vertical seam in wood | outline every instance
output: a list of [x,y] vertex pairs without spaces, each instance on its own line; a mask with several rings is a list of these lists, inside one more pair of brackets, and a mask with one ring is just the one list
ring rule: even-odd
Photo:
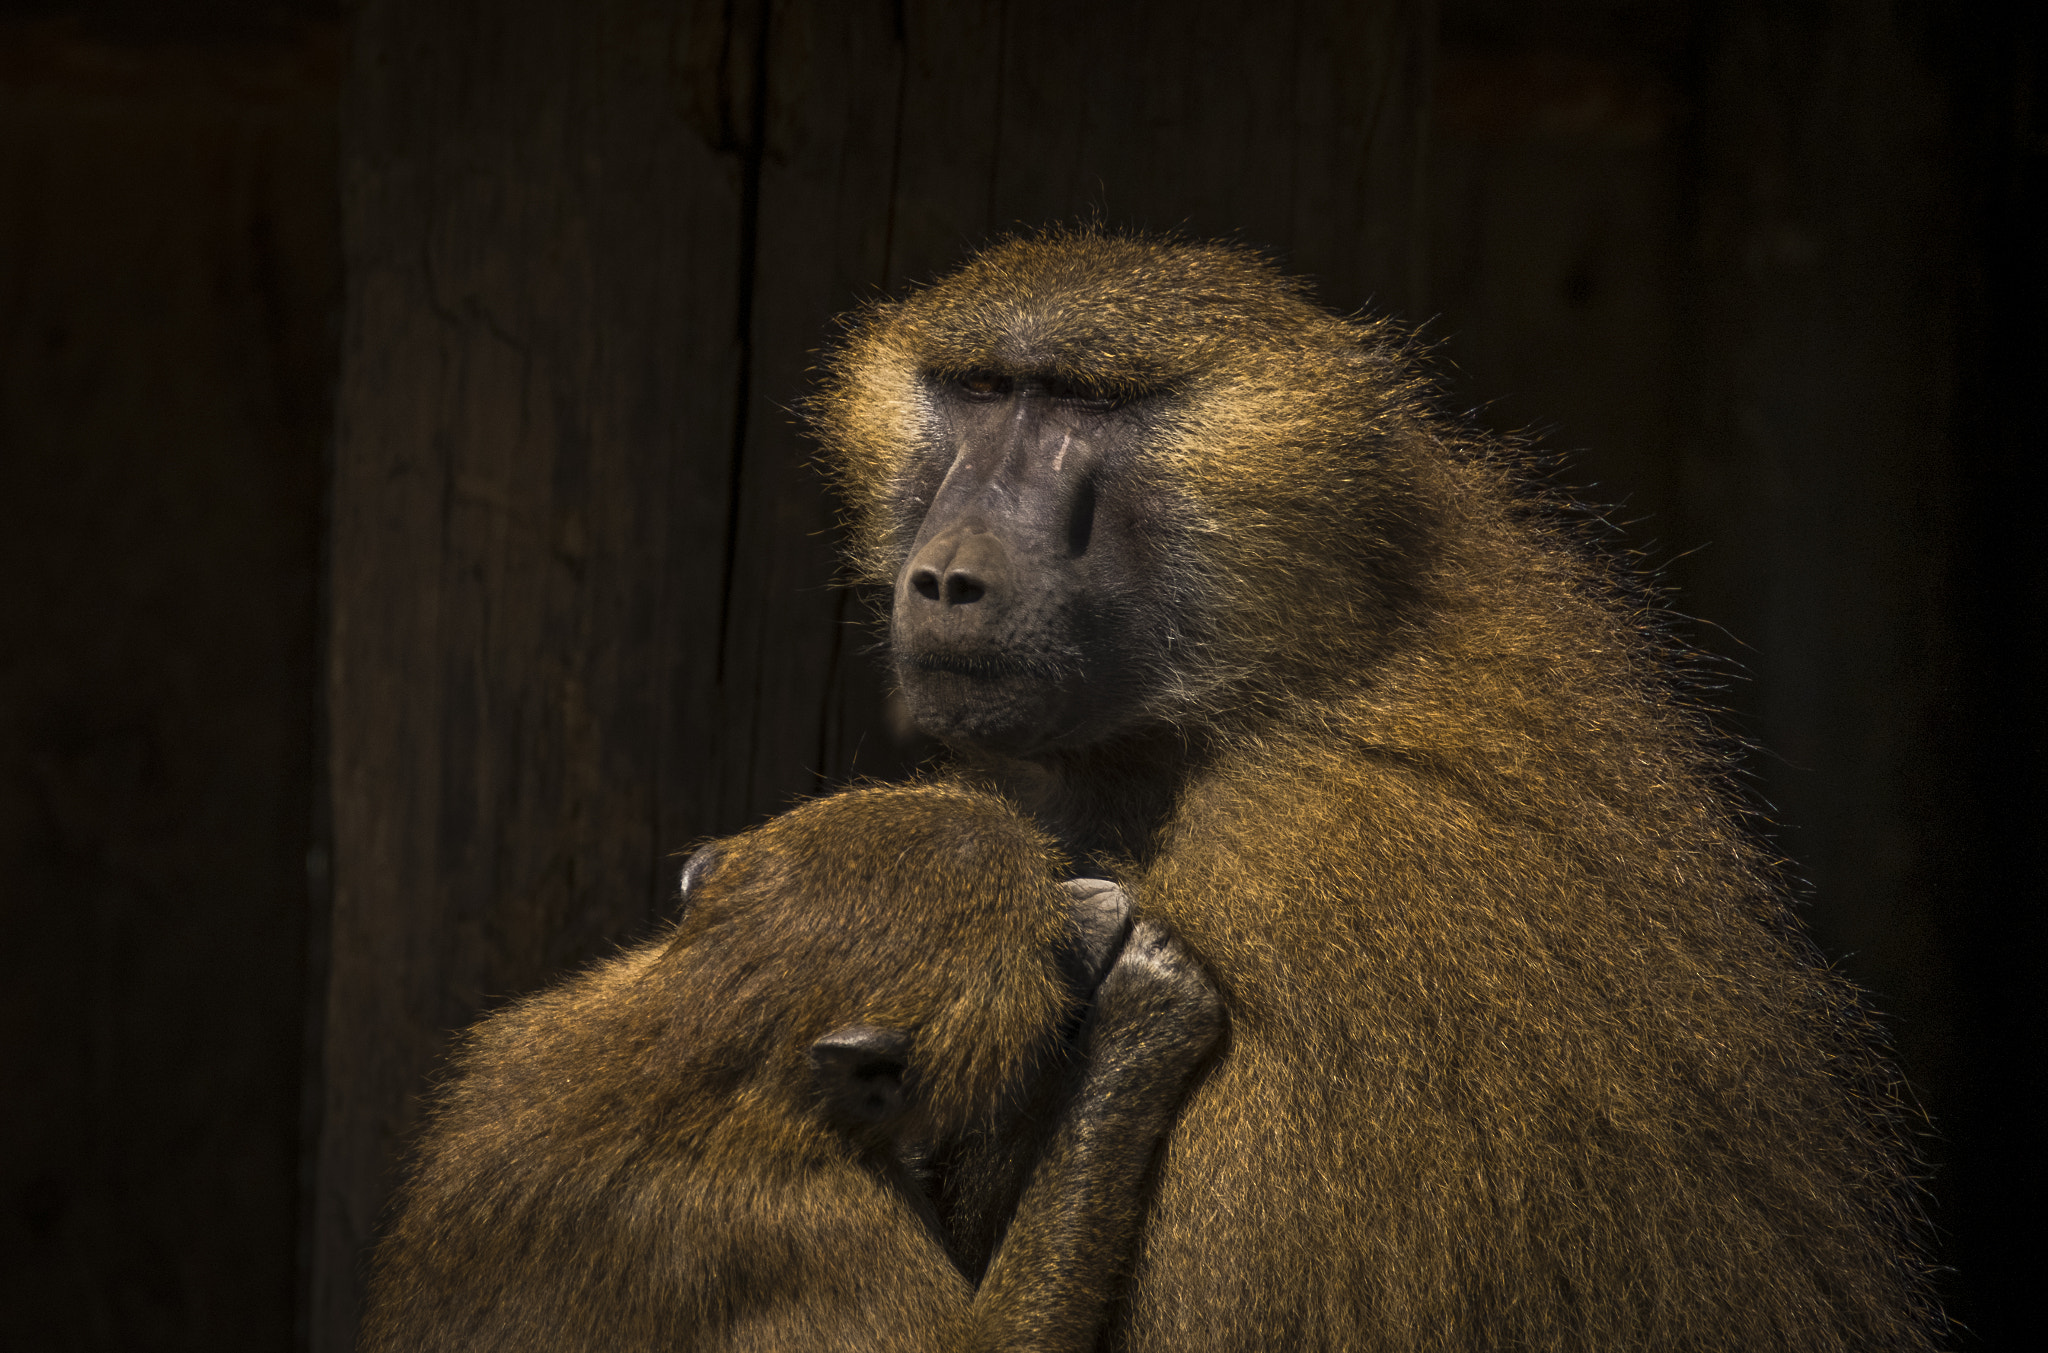
[[984,217],[987,228],[994,229],[1001,154],[1006,91],[1008,15],[1008,0],[999,0],[997,16],[996,68],[992,138]]
[[904,125],[910,62],[907,23],[902,0],[898,0],[895,9],[895,31],[899,52],[899,67],[888,183],[885,201],[885,229],[881,259],[883,284],[886,288],[895,281],[894,243],[903,148]]
[[837,699],[843,691],[843,683],[840,678],[840,665],[844,651],[843,634],[846,623],[847,590],[842,586],[834,608],[831,639],[826,665],[827,676],[820,703],[818,726],[817,759],[812,774],[814,792],[821,791],[829,779],[828,769],[831,763],[831,736]]
[[[729,461],[727,517],[720,594],[719,635],[714,676],[721,684],[725,677],[732,618],[746,447],[749,432],[753,355],[752,327],[758,266],[760,201],[765,154],[769,43],[774,0],[767,0],[760,6],[758,27],[753,36],[753,76],[744,136],[736,139],[741,161],[741,183],[736,305],[737,349],[732,436]],[[732,46],[730,28],[722,57],[720,85],[729,88]],[[727,0],[726,11],[729,26],[736,7],[735,0]]]
[[[897,0],[893,13],[899,63],[881,258],[882,277],[885,288],[896,280],[894,245],[910,63],[907,17],[903,0]],[[822,790],[830,777],[835,700],[842,693],[841,666],[845,651],[844,634],[847,623],[848,585],[842,582],[834,611],[831,642],[826,666],[827,678],[819,714],[817,758],[813,774],[814,790]],[[843,772],[842,778],[851,779],[858,748]]]
[[[1306,24],[1301,0],[1296,0],[1290,18],[1289,64],[1294,76],[1289,94],[1288,179],[1287,186],[1287,226],[1291,250],[1302,237],[1300,222],[1301,207],[1302,159],[1308,136],[1304,127],[1303,95],[1308,57],[1304,35]],[[1334,102],[1338,96],[1333,89],[1328,95]],[[1321,148],[1328,154],[1328,142],[1324,141]]]
[[1407,261],[1403,276],[1408,295],[1402,299],[1403,309],[1409,320],[1423,314],[1430,290],[1429,166],[1434,132],[1434,91],[1441,41],[1441,17],[1435,0],[1420,0],[1402,28],[1403,52],[1402,75],[1410,105],[1419,110],[1404,148],[1409,157],[1407,226],[1400,246]]
[[332,978],[334,849],[332,732],[335,523],[340,454],[339,390],[330,394],[329,429],[323,448],[315,586],[315,640],[312,745],[312,785],[305,878],[306,928],[302,943],[303,976],[299,1098],[297,1195],[295,1199],[294,1349],[304,1353],[319,1342],[315,1313],[323,1255],[320,1243],[322,1160],[327,1137],[327,1042]]

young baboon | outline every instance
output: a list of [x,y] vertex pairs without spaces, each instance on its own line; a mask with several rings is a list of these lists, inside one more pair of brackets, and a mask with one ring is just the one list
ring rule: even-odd
[[[396,1220],[377,1255],[363,1349],[512,1351],[1092,1349],[1133,1246],[1145,1173],[1189,1079],[1222,1030],[1221,1003],[1198,967],[1156,923],[1126,927],[1123,895],[1107,882],[1057,884],[1059,860],[1042,834],[999,801],[956,787],[926,785],[853,791],[813,803],[697,854],[685,874],[685,911],[672,932],[485,1020],[473,1029],[423,1141]],[[950,1254],[931,1201],[935,1156],[979,1161],[981,1206],[1015,1213],[977,1290]],[[1091,988],[1081,1059],[1068,1068],[1063,1052]]]
[[1436,411],[1410,341],[1383,321],[1332,315],[1250,250],[1080,229],[1008,238],[931,287],[854,316],[811,407],[827,461],[850,503],[858,574],[888,592],[894,678],[916,721],[955,750],[960,780],[999,784],[1088,868],[1123,880],[1142,914],[1168,919],[1224,989],[1231,1045],[1173,1127],[1131,1285],[1110,1341],[1119,1349],[1921,1350],[1940,1330],[1913,1232],[1917,1206],[1900,1093],[1856,992],[1815,957],[1728,787],[1728,759],[1683,686],[1658,614],[1501,447]]

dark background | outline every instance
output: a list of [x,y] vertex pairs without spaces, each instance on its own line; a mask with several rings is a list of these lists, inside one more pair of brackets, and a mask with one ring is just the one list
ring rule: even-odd
[[1342,308],[1369,305],[1426,325],[1456,404],[1500,430],[1534,429],[1674,591],[1690,638],[1722,656],[1730,723],[1758,743],[1750,780],[1808,891],[1807,920],[1827,952],[1874,993],[1931,1120],[1932,1219],[1963,1347],[2018,1347],[2038,1325],[2041,1120],[2026,1105],[2044,1068],[2041,705],[2044,567],[2032,462],[2048,368],[2048,142],[2041,9],[1844,0],[1392,0],[1288,5],[585,0],[0,2],[0,1066],[0,1340],[18,1349],[346,1349],[361,1260],[424,1078],[453,1027],[651,924],[672,885],[672,851],[853,773],[891,774],[922,751],[893,737],[855,606],[832,588],[831,512],[787,412],[834,312],[945,265],[1008,225],[1088,215],[1270,245]]

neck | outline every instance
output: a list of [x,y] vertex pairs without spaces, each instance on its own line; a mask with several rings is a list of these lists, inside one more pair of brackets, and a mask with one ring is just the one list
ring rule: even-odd
[[1153,729],[1130,734],[1085,748],[1056,751],[1028,759],[998,757],[962,750],[960,768],[966,779],[1006,797],[1033,818],[1056,839],[1078,875],[1124,880],[1150,862],[1160,833],[1190,773],[1203,760],[1198,738],[1173,729]]

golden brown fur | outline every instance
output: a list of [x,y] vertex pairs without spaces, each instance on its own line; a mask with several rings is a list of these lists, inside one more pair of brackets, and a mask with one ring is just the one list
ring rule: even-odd
[[829,462],[853,509],[854,560],[868,583],[895,579],[926,504],[910,489],[915,457],[932,455],[931,383],[967,372],[1008,373],[1121,396],[1147,441],[1140,473],[1157,490],[1144,516],[1180,626],[1176,656],[1121,739],[1023,761],[964,756],[961,773],[1018,793],[1076,856],[1114,865],[1142,913],[1170,921],[1225,988],[1232,1045],[1174,1129],[1116,1347],[1186,1349],[1927,1349],[1937,1326],[1910,1231],[1914,1200],[1896,1085],[1854,990],[1816,958],[1788,912],[1781,882],[1740,819],[1704,721],[1675,697],[1656,617],[1588,556],[1502,450],[1433,412],[1406,338],[1383,322],[1330,315],[1253,253],[1234,247],[1079,230],[1003,240],[933,287],[857,316],[813,407]]
[[[1136,1226],[1137,1187],[1073,1188],[1072,1179],[1141,1175],[1185,1081],[1217,1031],[1213,994],[1159,934],[1136,936],[1105,980],[1093,1058],[1124,1069],[1107,1083],[1090,1071],[1075,1102],[1117,1100],[1107,1119],[1124,1129],[1110,1154],[1055,1136],[1019,1215],[1050,1220],[1043,1236],[1021,1220],[990,1278],[1003,1292],[980,1303],[943,1246],[903,1150],[973,1137],[1058,1073],[1076,1008],[1074,900],[1058,885],[1062,862],[1042,835],[1002,803],[952,786],[860,789],[810,804],[723,844],[673,932],[489,1018],[472,1030],[422,1145],[395,1224],[379,1250],[365,1350],[920,1350],[1091,1346]],[[809,1058],[814,1041],[852,1024],[908,1036],[909,1114],[872,1132],[848,1131],[821,1107]]]

